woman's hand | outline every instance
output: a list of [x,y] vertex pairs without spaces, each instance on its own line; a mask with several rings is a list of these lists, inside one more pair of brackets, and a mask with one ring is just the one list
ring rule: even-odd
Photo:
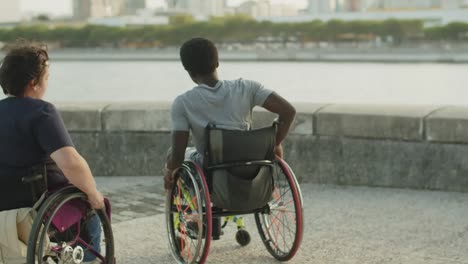
[[102,194],[98,191],[96,189],[96,191],[89,194],[87,194],[89,203],[93,209],[100,209],[104,208],[104,198]]

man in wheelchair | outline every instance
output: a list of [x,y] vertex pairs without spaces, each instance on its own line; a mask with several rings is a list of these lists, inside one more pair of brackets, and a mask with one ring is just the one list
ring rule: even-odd
[[[42,100],[47,88],[49,73],[49,57],[45,48],[35,44],[18,42],[7,54],[3,60],[0,69],[0,84],[7,98],[0,100],[0,263],[23,263],[35,212],[31,207],[43,205],[44,201],[36,201],[42,193],[47,193],[52,196],[52,191],[70,183],[83,192],[90,206],[95,209],[100,209],[104,207],[104,200],[102,194],[97,190],[93,176],[87,163],[76,150],[59,114],[54,105]],[[86,233],[89,244],[93,244],[92,240],[99,240],[101,231],[99,217],[91,215],[87,218]],[[45,212],[44,219],[54,214],[60,215],[64,223],[74,216],[69,214],[74,210],[62,209],[68,205],[57,204],[48,204],[52,208],[59,208],[54,212]],[[61,259],[62,263],[76,263],[95,260],[95,256],[75,257],[75,261],[66,262]],[[53,247],[56,242],[52,238],[53,234],[47,230],[49,237],[42,239]],[[95,242],[93,250],[99,251],[99,243]],[[55,222],[62,220],[56,217],[49,222]],[[74,252],[75,255],[85,255],[84,252]],[[58,257],[54,257],[57,262],[43,262],[46,263],[59,263]],[[68,196],[72,195],[71,191],[67,191]],[[63,200],[64,196],[56,195]],[[61,245],[55,245],[56,250]],[[66,228],[72,228],[70,224]]]
[[[217,70],[219,65],[217,49],[211,41],[201,38],[194,38],[184,43],[180,50],[181,62],[196,86],[175,99],[171,110],[172,132],[171,147],[168,153],[164,175],[165,187],[168,192],[166,203],[166,219],[172,252],[178,263],[205,263],[211,238],[217,241],[221,233],[221,217],[228,216],[237,223],[239,230],[236,237],[239,244],[246,245],[250,240],[249,236],[245,239],[243,231],[243,220],[236,217],[235,214],[259,213],[278,191],[277,185],[273,186],[274,157],[283,158],[282,142],[287,135],[296,113],[295,108],[284,98],[255,81],[241,79],[233,80],[219,80]],[[302,231],[302,216],[298,191],[294,191],[296,203],[290,203],[297,214],[289,218],[300,226],[292,246],[280,253],[276,253],[278,247],[266,246],[278,260],[287,260],[295,254],[300,242]],[[278,115],[276,126],[252,130],[252,111],[255,106],[260,106]],[[275,209],[285,207],[277,200],[271,204]],[[190,131],[195,147],[188,147]],[[256,225],[263,227],[263,221],[259,218]],[[268,238],[264,238],[264,243],[270,243]],[[265,217],[268,226],[270,217]],[[290,184],[296,184],[291,177]],[[193,166],[186,162],[192,160]],[[266,234],[272,229],[267,227]]]
[[[203,38],[194,38],[184,43],[180,50],[180,57],[183,65],[190,77],[197,85],[174,100],[171,111],[172,135],[171,150],[168,154],[168,160],[166,164],[165,179],[165,186],[168,190],[173,183],[173,171],[180,167],[185,158],[195,160],[199,165],[203,165],[203,156],[206,147],[205,130],[208,124],[212,123],[221,128],[236,130],[250,130],[252,126],[252,111],[255,106],[260,106],[278,115],[278,127],[275,140],[274,153],[280,157],[284,156],[281,143],[286,136],[295,117],[295,108],[284,98],[255,81],[241,79],[233,80],[219,80],[217,70],[219,65],[217,49],[211,41]],[[187,149],[190,131],[191,131],[195,148]]]

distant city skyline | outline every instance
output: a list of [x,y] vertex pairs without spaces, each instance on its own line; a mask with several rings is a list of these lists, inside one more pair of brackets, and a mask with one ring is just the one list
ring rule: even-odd
[[[36,14],[40,13],[49,14],[55,16],[72,16],[72,0],[43,0],[39,1],[35,0],[20,0],[20,9],[22,14],[29,14],[33,13]],[[300,8],[307,8],[307,0],[270,0],[272,4],[290,4],[296,6]],[[165,0],[146,0],[148,8],[155,8],[161,6],[165,6]],[[228,4],[235,6],[248,0],[228,0]],[[5,1],[19,1],[17,0],[2,0]]]

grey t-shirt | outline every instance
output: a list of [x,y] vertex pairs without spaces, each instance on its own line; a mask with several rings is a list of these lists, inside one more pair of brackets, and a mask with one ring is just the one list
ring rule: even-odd
[[227,129],[247,130],[251,128],[252,120],[252,111],[255,106],[263,106],[265,101],[272,91],[263,87],[260,83],[250,80],[238,79],[219,81],[213,88],[203,84],[197,86],[181,95],[177,97],[173,103],[171,112],[172,126],[172,131],[192,131],[193,141],[198,153],[204,153],[205,145],[205,129],[208,123],[213,123],[220,127]]

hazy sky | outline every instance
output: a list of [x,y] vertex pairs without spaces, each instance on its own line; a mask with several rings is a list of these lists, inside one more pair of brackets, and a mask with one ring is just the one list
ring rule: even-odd
[[[56,15],[72,15],[72,0],[21,0],[21,9],[23,13],[28,13],[32,12],[37,13],[44,13]],[[302,8],[306,6],[307,0],[269,0],[273,3],[288,3],[296,5]],[[148,7],[156,7],[161,5],[166,2],[163,0],[147,0]],[[229,5],[236,5],[246,0],[228,0]],[[8,1],[18,1],[16,0],[5,0]]]

